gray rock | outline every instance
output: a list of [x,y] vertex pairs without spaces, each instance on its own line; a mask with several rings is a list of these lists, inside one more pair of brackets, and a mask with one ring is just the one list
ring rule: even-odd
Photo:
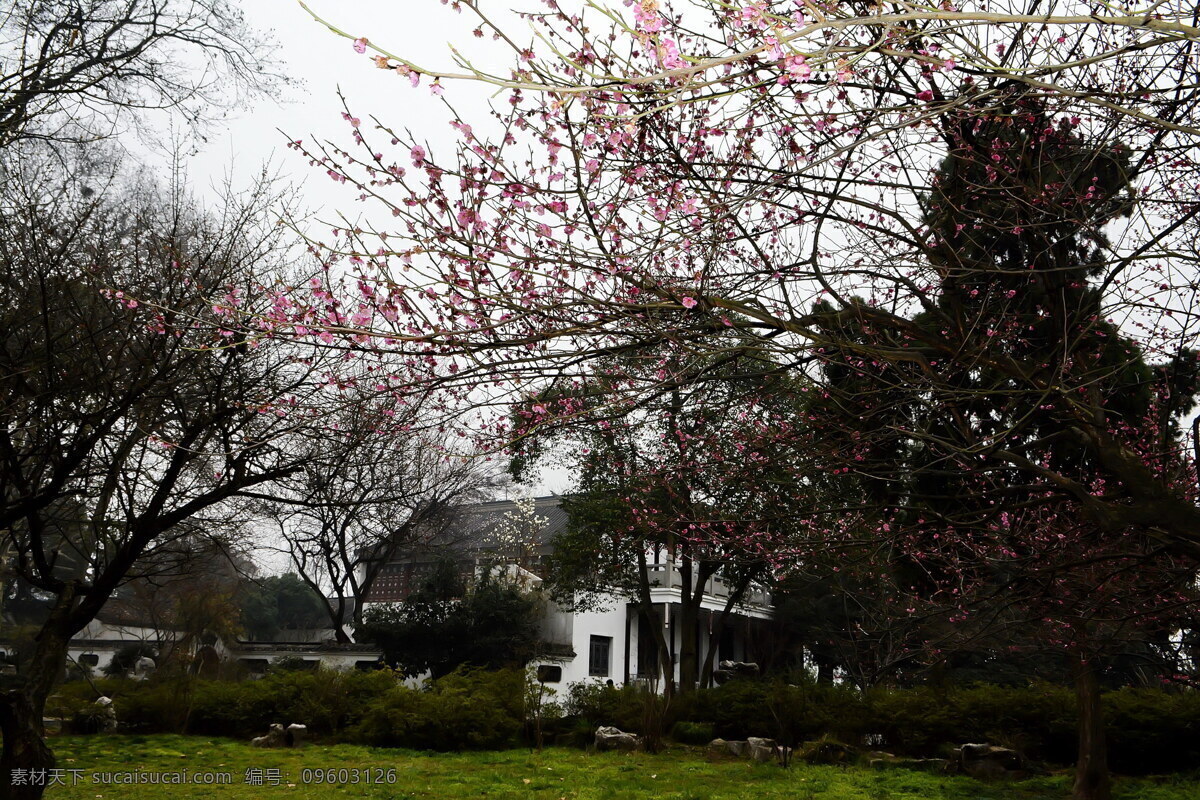
[[1004,778],[1020,777],[1027,773],[1027,766],[1025,758],[1015,750],[983,743],[962,744],[956,751],[955,765],[966,774],[981,780],[994,780]]
[[728,752],[727,741],[721,738],[714,738],[708,745],[709,751],[715,754],[725,754]]
[[747,740],[748,749],[751,760],[762,763],[773,761],[777,759],[775,740],[756,737],[749,737]]
[[725,660],[718,663],[718,668],[713,671],[713,677],[716,683],[721,684],[735,677],[754,676],[759,674],[759,664],[750,662],[737,662]]
[[622,732],[618,728],[609,726],[601,726],[596,730],[594,742],[596,750],[601,751],[609,750],[632,751],[638,748],[641,744],[640,737],[630,733]]
[[256,747],[269,748],[286,746],[286,733],[282,724],[273,722],[270,726],[267,734],[263,736],[252,739],[251,745]]
[[307,737],[307,729],[306,725],[293,723],[286,728],[284,736],[285,744],[290,747],[300,745]]
[[100,716],[99,731],[110,733],[117,731],[117,718],[112,699],[106,696],[102,696],[95,701],[95,705],[99,707],[100,711],[99,718]]
[[729,753],[735,756],[742,757],[749,754],[749,745],[747,741],[734,740],[726,741],[726,746]]

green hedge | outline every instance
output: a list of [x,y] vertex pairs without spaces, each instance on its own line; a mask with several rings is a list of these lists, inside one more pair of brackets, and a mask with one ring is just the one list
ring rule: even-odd
[[1200,766],[1200,691],[1166,692],[1160,690],[1125,688],[1105,694],[1104,704],[1108,733],[1110,762],[1113,769],[1128,774],[1177,772],[1185,768],[1196,769]]
[[[188,679],[168,679],[140,682],[123,679],[95,680],[96,690],[112,698],[119,721],[129,730],[151,732],[182,732],[240,737],[263,735],[271,722],[306,724],[314,735],[337,736],[359,721],[383,694],[401,687],[391,672],[319,671],[274,671],[261,679],[238,682]],[[60,708],[96,696],[89,684],[76,682],[62,686],[58,701],[50,704],[47,712],[57,716]]]
[[[1017,748],[1032,758],[1054,764],[1070,764],[1075,760],[1077,741],[1075,699],[1071,688],[1042,684],[1014,688],[989,685],[946,688],[873,689],[863,693],[841,686],[790,685],[762,680],[736,680],[718,688],[697,693],[692,720],[713,724],[716,735],[726,738],[765,736],[798,742],[829,734],[841,741],[911,756],[946,755],[949,747],[966,742],[984,741]],[[1195,768],[1200,762],[1200,692],[1126,688],[1106,693],[1103,698],[1112,768],[1126,774],[1171,772]]]
[[[1042,684],[1016,688],[985,685],[948,688],[873,689],[864,693],[846,687],[741,678],[665,705],[637,687],[614,688],[596,683],[576,685],[552,699],[554,706],[542,724],[546,742],[586,745],[599,724],[643,734],[651,722],[680,743],[701,744],[713,735],[729,739],[763,735],[795,744],[825,736],[854,745],[914,756],[944,755],[949,747],[969,741],[985,741],[1016,747],[1033,758],[1055,764],[1072,763],[1076,744],[1074,697],[1070,688]],[[142,683],[121,679],[96,680],[96,689],[113,698],[118,718],[126,729],[151,732],[185,732],[246,738],[264,733],[271,722],[306,724],[316,737],[377,745],[437,750],[503,748],[526,740],[532,727],[525,713],[526,682],[522,671],[458,671],[421,689],[406,688],[392,672],[275,671],[261,679],[242,682],[154,679]],[[1200,765],[1200,692],[1124,688],[1104,695],[1112,767],[1123,774],[1176,772]],[[85,682],[65,685],[47,710],[86,732],[95,694]]]
[[402,687],[395,687],[373,702],[360,721],[349,732],[351,740],[373,745],[437,750],[498,749],[518,745],[524,722],[524,675],[521,671],[501,670],[496,672],[466,671],[453,673],[432,683],[428,690],[413,690]]

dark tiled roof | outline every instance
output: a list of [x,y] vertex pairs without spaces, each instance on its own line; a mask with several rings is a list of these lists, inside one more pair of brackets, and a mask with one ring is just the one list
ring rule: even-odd
[[[404,546],[398,549],[373,583],[364,602],[397,602],[403,600],[430,578],[434,563],[444,560],[456,562],[464,578],[472,574],[479,559],[516,563],[533,571],[536,563],[553,551],[555,538],[567,530],[568,515],[562,507],[560,495],[533,498],[532,515],[539,524],[530,528],[521,510],[522,501],[506,500],[458,506],[443,513],[436,522],[428,525],[417,543]],[[500,533],[506,526],[521,528],[516,537],[508,541]]]
[[[405,549],[397,555],[397,561],[419,556],[423,550],[440,553],[450,550],[467,553],[503,549],[504,545],[497,537],[497,532],[511,519],[520,517],[520,508],[517,500],[501,500],[462,506],[452,509],[449,517],[436,532],[432,532],[427,542],[420,546]],[[521,543],[540,553],[550,553],[555,538],[566,530],[569,516],[562,507],[562,498],[556,495],[533,498],[533,516],[544,521],[538,528],[520,532],[525,539]]]

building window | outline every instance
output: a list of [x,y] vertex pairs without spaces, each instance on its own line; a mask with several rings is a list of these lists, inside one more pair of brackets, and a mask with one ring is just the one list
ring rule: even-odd
[[542,664],[537,667],[536,677],[539,683],[557,683],[562,681],[562,667],[557,665],[552,665]]
[[610,660],[612,645],[612,637],[599,636],[593,635],[590,639],[589,675],[593,677],[607,677],[610,673]]

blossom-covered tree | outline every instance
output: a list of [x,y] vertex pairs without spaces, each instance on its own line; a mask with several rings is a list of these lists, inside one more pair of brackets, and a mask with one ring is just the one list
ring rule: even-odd
[[[651,627],[666,688],[674,689],[674,666],[679,666],[679,688],[687,692],[711,679],[715,649],[698,650],[702,603],[709,580],[723,579],[730,594],[710,633],[718,638],[731,613],[754,583],[769,582],[775,570],[829,547],[829,539],[840,536],[846,502],[816,489],[829,482],[812,459],[814,433],[807,423],[808,384],[791,380],[787,371],[755,351],[752,341],[724,331],[713,331],[727,345],[720,356],[700,358],[666,345],[629,351],[596,364],[595,373],[570,389],[550,389],[514,407],[512,427],[517,436],[514,464],[520,472],[537,460],[558,457],[577,477],[574,496],[566,503],[573,522],[565,540],[558,542],[552,575],[562,602],[587,605],[617,588],[636,600],[647,619],[655,618],[650,589],[664,578],[661,570],[678,570],[680,643],[677,656],[657,624]],[[659,385],[658,390],[622,407],[612,404],[613,394],[640,381]]]
[[[566,380],[585,371],[587,356],[654,340],[668,327],[673,340],[704,351],[710,324],[734,326],[758,338],[785,363],[819,357],[842,321],[854,318],[895,335],[894,343],[867,351],[872,360],[932,365],[932,371],[911,370],[923,389],[945,395],[936,368],[963,358],[957,337],[914,325],[914,316],[936,305],[938,234],[924,221],[922,206],[965,113],[1011,109],[1015,97],[1037,96],[1045,105],[1032,119],[1007,118],[1026,132],[987,157],[997,159],[984,181],[1025,157],[1023,145],[1065,125],[1090,142],[1118,142],[1129,150],[1125,178],[1137,195],[1118,237],[1101,245],[1103,265],[1091,278],[1103,294],[1100,312],[1135,336],[1156,360],[1167,360],[1190,339],[1194,209],[1187,201],[1195,103],[1172,76],[1186,72],[1193,33],[1184,10],[1162,7],[1154,19],[1066,4],[1061,8],[909,9],[858,15],[854,6],[819,9],[777,3],[697,4],[675,13],[657,3],[636,3],[630,16],[583,18],[565,5],[531,18],[549,45],[541,52],[523,52],[506,110],[496,110],[493,121],[452,119],[460,140],[454,157],[438,157],[380,122],[366,126],[348,111],[359,151],[311,147],[309,152],[336,180],[353,180],[398,218],[399,228],[386,242],[357,242],[353,225],[331,244],[333,251],[362,261],[370,287],[385,286],[379,315],[363,326],[403,333],[417,357],[460,359],[439,381],[517,382],[550,374]],[[1074,474],[1027,463],[987,441],[954,445],[959,456],[983,446],[996,470],[1027,470],[1075,498],[1100,525],[1150,522],[1183,547],[1196,546],[1196,508],[1152,475],[1082,404],[1070,404],[1074,421],[1063,433],[1098,454],[1125,494],[1118,500],[1092,495]],[[1065,217],[1094,230],[1113,218],[1106,199],[1088,192],[1093,164],[1080,160],[1067,181],[1038,202],[1070,202]],[[1014,390],[1032,396],[1074,391],[1007,363]],[[423,70],[376,49],[376,65],[414,76]],[[398,282],[389,264],[407,261],[407,277]]]
[[[664,346],[698,359],[721,356],[730,330],[817,389],[827,446],[815,450],[826,473],[855,476],[875,512],[870,533],[926,578],[925,594],[938,595],[956,579],[981,589],[992,561],[1048,558],[1062,581],[1115,597],[1131,585],[1066,561],[1090,552],[1169,606],[1169,588],[1200,552],[1200,519],[1185,420],[1195,393],[1197,105],[1189,66],[1196,33],[1189,7],[1160,5],[1153,14],[1073,2],[866,8],[785,3],[631,3],[625,11],[554,3],[531,17],[543,49],[521,52],[510,76],[466,75],[508,91],[489,119],[452,118],[458,142],[436,154],[385,120],[346,115],[354,145],[292,143],[337,181],[351,181],[396,224],[390,231],[342,225],[323,246],[329,261],[353,264],[362,324],[338,336],[373,336],[410,360],[398,385],[457,389],[460,401],[504,406],[550,390],[564,397],[588,383],[612,358]],[[651,404],[673,378],[628,370],[593,407],[614,411]],[[532,428],[594,424],[574,408],[542,403]],[[498,413],[481,419],[480,442],[508,441],[527,434]],[[425,69],[376,48],[374,62],[419,84]],[[288,309],[297,325],[328,313],[320,297]],[[1105,784],[1084,768],[1077,796],[1104,798]],[[699,374],[692,385],[721,382],[717,374]],[[479,33],[505,36],[484,18]]]

